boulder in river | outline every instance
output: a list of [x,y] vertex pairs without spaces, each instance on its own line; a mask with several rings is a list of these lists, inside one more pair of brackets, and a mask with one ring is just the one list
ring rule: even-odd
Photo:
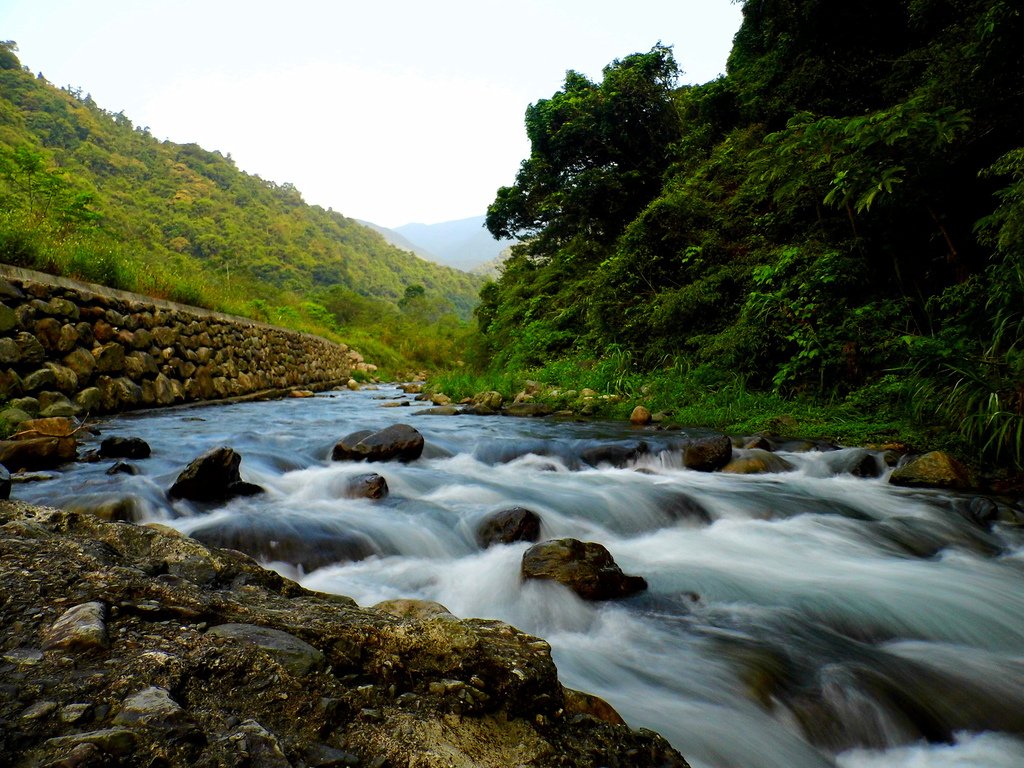
[[170,497],[200,501],[225,501],[234,497],[255,495],[263,492],[262,487],[241,480],[239,470],[241,456],[230,447],[219,447],[211,450],[192,461],[181,473],[168,492]]
[[649,409],[641,405],[637,405],[633,410],[630,416],[630,422],[635,425],[646,425],[650,423],[652,419],[652,415]]
[[509,544],[523,541],[536,542],[540,535],[540,517],[534,512],[526,508],[517,506],[497,511],[489,515],[476,527],[476,540],[483,549],[496,544]]
[[683,463],[685,467],[699,471],[710,472],[718,470],[728,464],[732,456],[732,441],[727,435],[714,435],[690,440],[683,448]]
[[521,402],[506,406],[503,412],[505,415],[517,417],[541,417],[550,415],[554,412],[554,408],[546,403],[532,402]]
[[396,424],[376,432],[365,430],[353,433],[343,438],[334,447],[331,460],[355,460],[378,461],[398,460],[405,462],[416,460],[423,453],[424,441],[422,434],[413,427],[403,424]]
[[893,471],[888,481],[892,484],[907,487],[925,487],[961,490],[972,487],[970,472],[956,459],[943,451],[934,451],[910,459],[904,464]]
[[602,465],[608,465],[618,468],[623,468],[635,463],[637,459],[650,451],[649,445],[643,441],[627,441],[623,442],[605,443],[584,449],[580,454],[580,459],[587,464],[594,467],[598,467]]
[[570,538],[537,543],[524,553],[521,565],[521,574],[524,579],[537,579],[552,580],[569,587],[584,600],[602,600],[626,597],[647,588],[647,580],[638,576],[625,575],[604,546],[594,542],[583,542]]

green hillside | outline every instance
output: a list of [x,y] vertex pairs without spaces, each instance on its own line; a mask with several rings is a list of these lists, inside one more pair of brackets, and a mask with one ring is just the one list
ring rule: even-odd
[[0,44],[0,260],[167,298],[294,325],[345,329],[356,315],[365,323],[383,318],[395,321],[411,306],[407,292],[439,318],[449,310],[467,318],[477,300],[480,278],[425,262],[386,243],[381,236],[336,212],[305,204],[297,188],[240,172],[230,157],[190,144],[162,143],[123,114],[110,114],[79,91],[60,90],[20,65],[13,42]]
[[522,239],[499,281],[485,288],[478,317],[492,371],[526,370],[551,383],[578,385],[579,371],[598,370],[615,386],[676,409],[722,392],[762,392],[794,413],[804,404],[828,404],[845,419],[905,420],[934,427],[937,440],[963,439],[970,454],[1024,463],[1024,77],[1024,13],[1017,3],[989,0],[874,0],[856,5],[815,0],[747,0],[725,77],[701,86],[678,88],[674,52],[662,46],[609,64],[600,83],[570,71],[562,90],[528,107],[525,121],[532,148],[512,186],[500,189],[486,219],[492,235]]

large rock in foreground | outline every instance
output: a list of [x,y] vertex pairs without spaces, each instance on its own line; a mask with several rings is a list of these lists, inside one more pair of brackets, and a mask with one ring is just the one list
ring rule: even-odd
[[585,600],[602,600],[626,597],[647,588],[647,581],[641,577],[625,575],[614,561],[607,549],[602,544],[567,538],[538,543],[524,553],[521,566],[521,574],[524,579],[537,579],[552,580],[569,587]]
[[[615,716],[561,688],[547,643],[500,622],[414,612],[403,617],[359,608],[348,598],[309,592],[232,550],[209,550],[188,537],[148,527],[104,522],[84,515],[0,501],[0,592],[9,621],[4,625],[0,717],[0,753],[11,768],[48,765],[193,766],[237,765],[268,766],[362,766],[590,768],[596,765],[683,768],[687,763],[658,735],[607,722]],[[64,643],[47,650],[40,645],[62,619],[64,625],[101,621],[110,645]],[[76,605],[86,614],[71,621],[66,612]]]
[[940,451],[934,451],[910,459],[907,463],[893,471],[888,481],[892,484],[907,487],[926,487],[962,490],[972,486],[969,472],[960,462],[948,454]]
[[345,437],[335,445],[332,454],[332,460],[355,460],[378,461],[398,460],[406,462],[415,460],[421,455],[424,447],[424,437],[413,427],[403,424],[395,424],[377,432],[365,430],[353,433]]
[[241,456],[231,448],[219,447],[211,450],[192,461],[182,472],[168,492],[169,497],[205,502],[216,501],[224,501],[237,496],[249,496],[262,493],[263,489],[256,485],[241,480],[239,469]]

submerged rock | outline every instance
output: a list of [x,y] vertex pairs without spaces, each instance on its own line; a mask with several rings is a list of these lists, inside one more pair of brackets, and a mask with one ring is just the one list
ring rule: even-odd
[[523,541],[536,542],[540,536],[540,517],[534,511],[521,507],[514,507],[493,512],[479,524],[476,530],[476,541],[483,549],[496,544],[509,544]]
[[255,495],[263,492],[262,487],[241,480],[239,470],[241,456],[230,447],[219,447],[211,450],[192,461],[182,472],[168,492],[170,497],[200,501],[225,501],[234,497]]
[[423,451],[424,441],[422,434],[413,427],[403,424],[396,424],[376,432],[366,430],[353,433],[343,438],[333,447],[332,460],[352,460],[381,461],[396,460],[408,462],[419,458]]
[[641,577],[625,575],[614,561],[607,549],[601,544],[568,538],[538,543],[524,553],[521,566],[521,574],[524,579],[541,579],[552,580],[569,587],[585,600],[602,600],[626,597],[637,592],[647,589],[647,581]]
[[[0,502],[0,587],[6,615],[19,617],[5,625],[3,665],[24,657],[32,662],[17,665],[17,684],[2,685],[0,722],[17,725],[3,746],[4,765],[239,765],[415,765],[421,768],[530,765],[536,768],[591,768],[598,765],[682,768],[687,764],[664,740],[649,731],[614,724],[608,713],[561,688],[548,644],[497,621],[457,619],[437,611],[394,613],[360,609],[348,598],[311,592],[230,550],[209,550],[179,534],[142,526],[106,523],[85,515],[9,502]],[[103,624],[113,641],[108,648],[96,637],[82,653],[46,631],[61,613],[50,606],[57,598],[71,605],[111,605]],[[206,563],[204,578],[185,579],[179,566],[198,559]],[[70,625],[92,624],[104,611],[90,607]],[[55,640],[51,651],[31,653],[46,635]]]

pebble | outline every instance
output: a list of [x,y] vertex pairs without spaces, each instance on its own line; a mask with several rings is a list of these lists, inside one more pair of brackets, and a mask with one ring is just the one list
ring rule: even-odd
[[106,648],[109,642],[104,618],[106,609],[102,602],[96,601],[78,605],[65,611],[48,631],[43,644],[44,649],[88,650],[98,648]]

